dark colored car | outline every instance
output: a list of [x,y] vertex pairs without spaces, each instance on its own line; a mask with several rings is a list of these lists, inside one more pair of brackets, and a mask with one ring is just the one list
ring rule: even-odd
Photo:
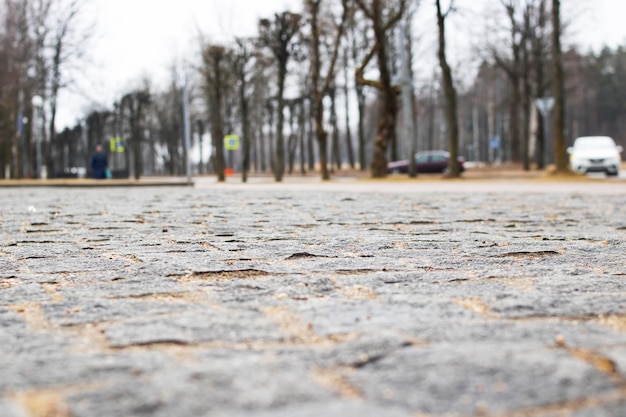
[[[450,154],[446,151],[424,151],[415,154],[416,168],[418,173],[444,173],[448,171]],[[409,161],[407,160],[388,162],[388,173],[408,173],[409,167]],[[459,171],[462,172],[465,170],[464,165],[464,158],[460,156],[456,159],[459,166]]]

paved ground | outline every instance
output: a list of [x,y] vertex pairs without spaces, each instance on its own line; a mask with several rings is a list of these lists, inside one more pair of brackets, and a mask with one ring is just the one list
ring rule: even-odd
[[624,417],[626,413],[626,184],[601,182],[569,183],[524,183],[423,182],[398,184],[341,181],[333,184],[217,185],[206,182],[193,187],[89,188],[3,188],[0,215],[0,417],[65,417],[130,416],[328,417],[375,416]]

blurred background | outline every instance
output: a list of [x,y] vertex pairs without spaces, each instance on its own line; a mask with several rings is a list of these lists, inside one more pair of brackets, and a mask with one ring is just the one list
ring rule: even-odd
[[344,0],[209,1],[187,0],[153,2],[145,0],[2,0],[0,7],[0,171],[1,178],[51,178],[91,176],[91,158],[97,144],[103,145],[113,177],[215,175],[222,180],[229,175],[269,175],[280,181],[284,175],[316,175],[325,179],[348,172],[381,177],[387,175],[387,162],[405,159],[419,151],[443,150],[464,160],[466,168],[504,166],[528,171],[566,164],[565,148],[581,135],[611,135],[619,146],[626,146],[624,117],[626,102],[626,28],[620,20],[626,8],[622,1],[493,0],[472,1]]

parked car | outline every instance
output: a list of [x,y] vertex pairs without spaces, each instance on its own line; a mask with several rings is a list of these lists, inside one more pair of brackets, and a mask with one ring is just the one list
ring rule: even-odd
[[615,176],[619,175],[619,170],[621,163],[621,153],[624,149],[620,146],[617,146],[612,138],[607,136],[588,136],[584,137],[580,137],[576,139],[573,146],[566,149],[570,155],[570,164],[573,170],[583,173],[594,172],[604,172],[608,175]]
[[[425,151],[415,153],[416,169],[418,173],[444,173],[448,171],[450,154],[446,151]],[[402,160],[388,163],[388,173],[408,173],[409,169],[409,160]],[[463,157],[460,156],[456,159],[461,173],[465,170]]]

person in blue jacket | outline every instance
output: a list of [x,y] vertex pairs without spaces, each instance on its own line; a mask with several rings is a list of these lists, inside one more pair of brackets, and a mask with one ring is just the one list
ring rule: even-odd
[[106,154],[105,154],[101,145],[97,145],[95,152],[92,157],[91,162],[91,166],[94,179],[106,179],[106,171],[108,168],[108,163]]

